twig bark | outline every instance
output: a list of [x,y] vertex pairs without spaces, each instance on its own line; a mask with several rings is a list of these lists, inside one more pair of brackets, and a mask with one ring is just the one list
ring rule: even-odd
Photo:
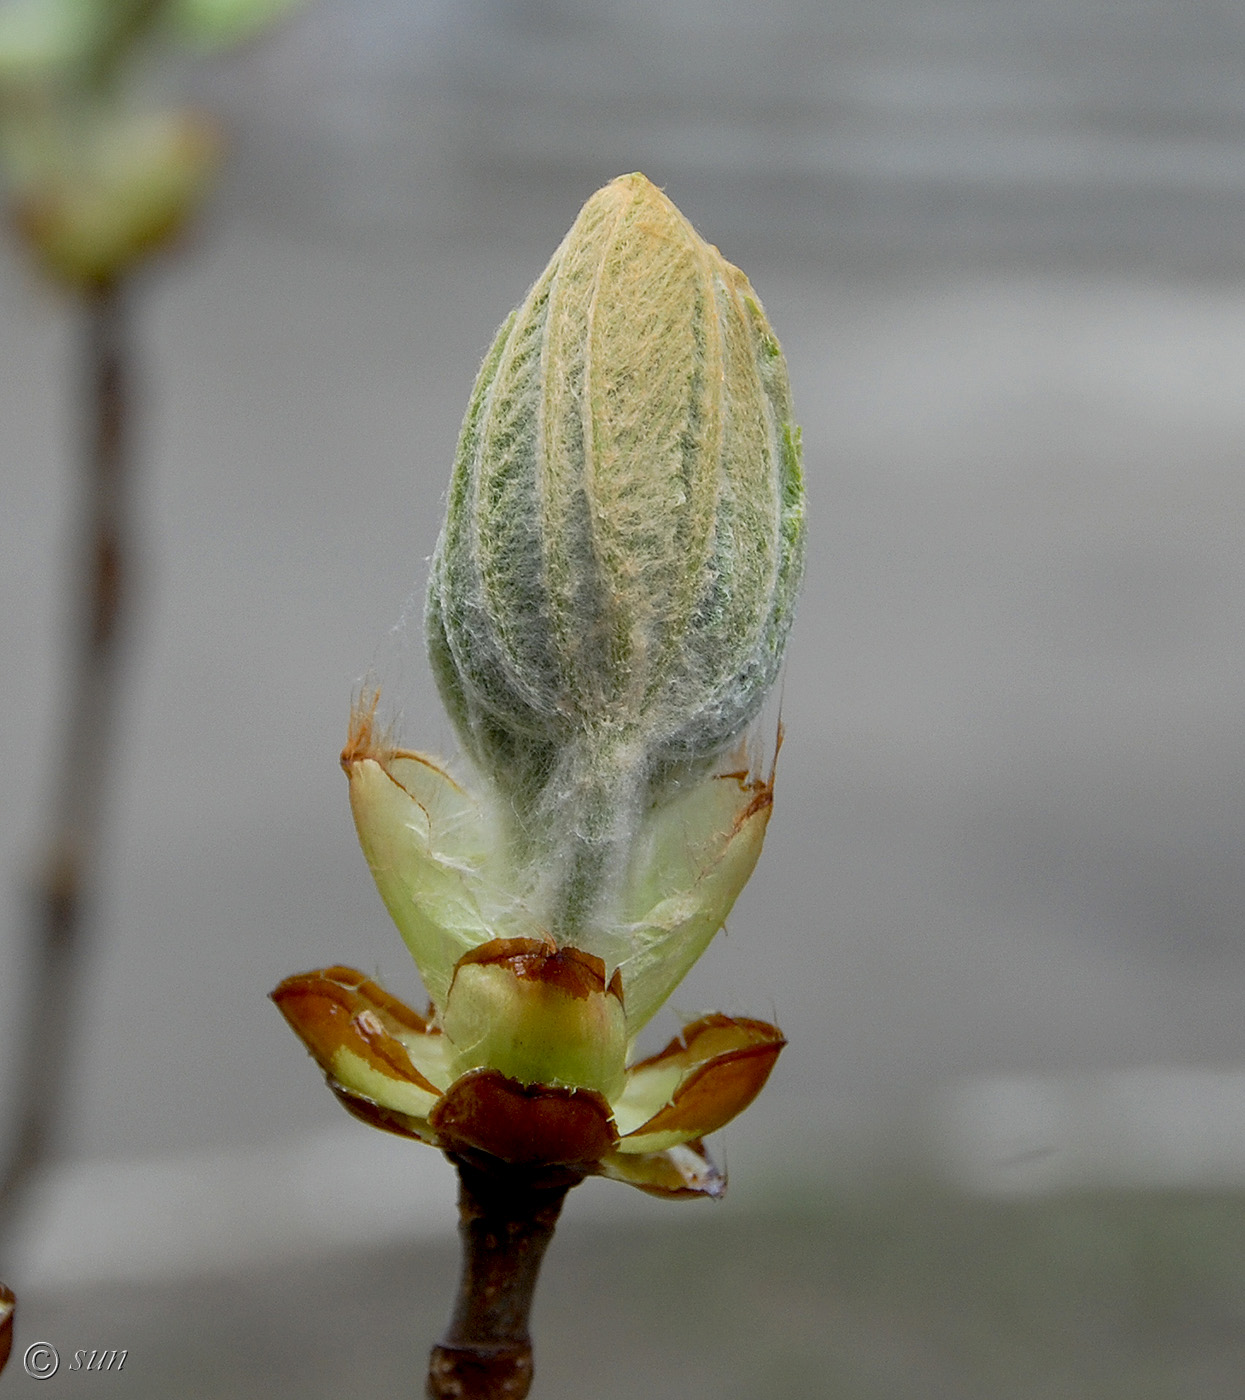
[[131,357],[124,283],[113,281],[83,293],[82,401],[84,408],[80,497],[83,511],[75,561],[79,579],[73,602],[75,631],[65,692],[65,731],[57,753],[49,839],[32,881],[28,985],[23,1000],[24,1026],[12,1069],[17,1131],[0,1179],[0,1231],[10,1224],[27,1183],[47,1155],[66,1081],[76,1013],[85,929],[94,903],[99,839],[107,799],[130,561],[129,514]]
[[12,1344],[13,1324],[16,1305],[14,1293],[0,1282],[0,1372],[2,1372],[8,1360]]
[[463,1265],[456,1307],[443,1341],[431,1350],[427,1390],[430,1400],[519,1400],[528,1394],[533,1374],[531,1340],[528,1325],[538,1273],[568,1191],[583,1175],[567,1170],[535,1172],[498,1163],[475,1162],[455,1156],[460,1181],[459,1206]]

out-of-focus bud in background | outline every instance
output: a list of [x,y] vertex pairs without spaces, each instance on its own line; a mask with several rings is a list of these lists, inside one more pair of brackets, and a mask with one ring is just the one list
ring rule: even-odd
[[43,272],[55,282],[80,289],[112,283],[179,237],[201,207],[220,162],[222,138],[211,118],[185,108],[153,108],[139,72],[184,48],[206,53],[252,38],[301,0],[21,0],[0,9],[0,173],[7,188],[14,226]]
[[102,285],[172,242],[181,234],[209,191],[220,160],[220,136],[210,121],[191,113],[170,113],[105,124],[72,144],[63,143],[47,166],[37,164],[28,178],[16,181],[13,215],[17,229],[48,277],[71,286]]

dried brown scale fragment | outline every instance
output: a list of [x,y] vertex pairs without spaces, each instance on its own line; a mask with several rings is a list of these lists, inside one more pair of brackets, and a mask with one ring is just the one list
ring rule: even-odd
[[773,786],[771,782],[757,782],[757,790],[747,807],[736,815],[733,830],[737,831],[753,816],[758,812],[772,808],[773,804]]
[[718,779],[734,779],[743,791],[751,791],[754,795],[747,807],[738,812],[733,822],[733,831],[737,831],[752,817],[760,811],[766,811],[773,808],[776,769],[784,738],[783,726],[780,721],[777,729],[776,740],[769,773],[766,778],[754,777],[748,769],[718,774]]
[[[682,1145],[677,1154],[671,1152],[643,1155],[632,1155],[615,1152],[598,1164],[597,1174],[613,1180],[625,1182],[659,1199],[704,1200],[720,1200],[726,1195],[727,1177],[713,1163],[702,1140],[694,1139]],[[691,1159],[696,1169],[693,1175],[674,1158],[681,1156],[685,1164]]]
[[341,752],[339,761],[342,769],[349,776],[352,764],[365,758],[373,758],[382,763],[389,755],[389,747],[379,743],[376,734],[376,714],[380,695],[379,688],[359,695],[352,705],[349,720],[347,740]]
[[405,787],[389,770],[388,765],[398,760],[416,763],[435,773],[457,791],[462,791],[458,783],[438,764],[419,752],[395,746],[388,731],[377,724],[376,717],[380,696],[379,688],[361,691],[352,704],[348,727],[347,741],[339,757],[340,766],[349,779],[355,764],[371,759],[379,765],[391,782],[404,791]]

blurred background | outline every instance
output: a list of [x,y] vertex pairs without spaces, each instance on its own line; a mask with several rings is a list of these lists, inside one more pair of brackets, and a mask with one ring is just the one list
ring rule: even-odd
[[[129,1348],[125,1372],[92,1383],[130,1396],[377,1395],[415,1388],[453,1293],[453,1172],[433,1153],[366,1131],[339,1110],[265,994],[287,973],[347,961],[418,1002],[417,979],[358,854],[337,759],[353,688],[374,668],[412,746],[447,753],[452,743],[422,657],[420,602],[460,419],[482,353],[593,190],[623,171],[644,170],[753,282],[786,349],[805,444],[812,554],[781,701],[786,734],[768,848],[728,927],[674,998],[684,1016],[712,1008],[777,1019],[791,1040],[764,1095],[720,1137],[733,1188],[721,1209],[674,1206],[593,1181],[573,1194],[538,1299],[536,1394],[610,1397],[1230,1397],[1245,1364],[1245,552],[1245,11],[1226,0],[662,0],[314,0],[276,34],[191,78],[232,133],[225,183],[194,243],[144,282],[140,304],[142,589],[127,678],[103,892],[55,1168],[44,1173],[2,1272],[23,1298],[11,1392],[26,1343]],[[0,871],[0,1054],[10,1054],[23,983],[21,878],[38,840],[57,721],[72,510],[71,319],[10,248],[0,260]]]

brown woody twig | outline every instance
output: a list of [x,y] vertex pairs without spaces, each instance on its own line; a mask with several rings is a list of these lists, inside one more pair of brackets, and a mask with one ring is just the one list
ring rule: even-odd
[[86,926],[95,896],[99,836],[107,801],[130,564],[129,479],[131,471],[130,412],[130,351],[124,283],[118,278],[82,292],[85,414],[81,490],[84,507],[77,552],[76,640],[70,657],[64,735],[60,743],[49,840],[33,881],[31,965],[24,1007],[25,1024],[13,1066],[16,1134],[0,1179],[0,1228],[9,1226],[30,1178],[47,1155],[66,1080]]
[[529,1318],[540,1266],[569,1189],[581,1180],[583,1174],[567,1168],[530,1169],[510,1166],[495,1159],[453,1155],[459,1175],[459,1232],[463,1253],[462,1273],[456,1307],[443,1341],[431,1351],[427,1389],[430,1400],[520,1400],[529,1393],[533,1372]]

